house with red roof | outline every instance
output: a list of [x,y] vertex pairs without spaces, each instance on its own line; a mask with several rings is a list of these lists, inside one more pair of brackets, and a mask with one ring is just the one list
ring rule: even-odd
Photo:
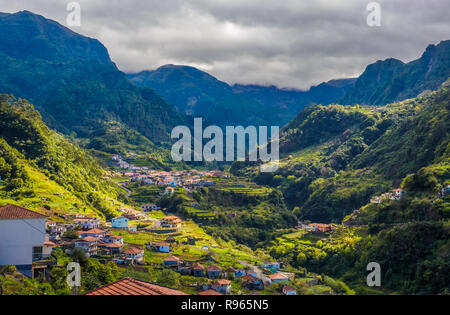
[[199,263],[195,263],[192,268],[193,272],[193,275],[196,277],[203,277],[205,273],[204,272],[204,266]]
[[282,290],[282,292],[286,295],[297,295],[296,289],[293,288],[289,286],[284,286]]
[[78,233],[81,238],[90,237],[99,238],[103,238],[106,233],[107,232],[100,229],[94,228],[96,229],[93,229],[85,231],[81,231]]
[[214,290],[220,293],[225,294],[230,294],[232,289],[231,286],[231,281],[229,280],[222,279],[213,283],[212,288]]
[[31,278],[33,274],[33,257],[38,257],[43,251],[44,243],[46,240],[46,216],[40,213],[18,206],[10,204],[0,208],[0,266],[7,265],[15,265],[18,270]]
[[222,273],[222,268],[218,266],[214,265],[211,265],[207,267],[207,276],[211,279],[213,279],[220,278]]
[[144,253],[144,249],[135,247],[129,247],[129,248],[124,250],[123,253],[127,258],[133,262],[139,263],[143,263]]
[[181,259],[175,256],[172,256],[165,258],[163,261],[164,266],[177,266],[182,263]]
[[290,280],[288,276],[283,273],[279,272],[277,272],[274,274],[269,275],[269,277],[272,283],[276,283],[287,282]]
[[76,240],[75,243],[75,248],[78,248],[84,251],[88,257],[90,257],[98,255],[98,244],[100,241],[100,239],[91,236],[87,236],[80,240]]

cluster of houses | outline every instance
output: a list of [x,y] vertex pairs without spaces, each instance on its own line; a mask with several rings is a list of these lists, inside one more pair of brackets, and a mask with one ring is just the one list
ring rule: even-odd
[[215,186],[215,182],[210,179],[215,178],[227,178],[230,176],[220,171],[199,171],[194,169],[190,170],[176,171],[166,171],[150,170],[145,167],[136,167],[123,160],[120,156],[114,155],[112,158],[112,163],[124,170],[128,170],[128,172],[123,172],[124,176],[129,177],[131,182],[140,181],[148,185],[155,185],[174,188],[178,187],[190,190],[200,187]]
[[141,167],[135,166],[131,164],[126,161],[119,155],[113,155],[111,159],[112,165],[120,168],[125,170],[136,171],[144,171],[148,170],[148,167]]
[[370,203],[375,204],[379,204],[383,202],[383,200],[399,200],[404,196],[405,192],[403,189],[397,188],[399,189],[394,189],[390,192],[384,193],[382,195],[373,197],[371,198]]
[[[218,292],[220,294],[227,294],[231,293],[231,281],[228,279],[240,279],[243,286],[249,290],[263,290],[265,286],[275,283],[284,284],[283,290],[284,294],[295,295],[297,291],[286,285],[291,279],[293,275],[279,271],[281,265],[276,262],[262,264],[263,269],[273,272],[267,279],[263,279],[254,269],[249,267],[244,269],[231,267],[224,270],[219,266],[213,264],[205,266],[198,262],[192,262],[184,261],[176,256],[169,256],[163,260],[163,265],[176,271],[182,275],[187,275],[197,277],[205,277],[213,281],[209,284],[204,284],[200,287],[203,291],[199,295],[214,295]],[[164,246],[164,252],[170,252],[170,245],[166,243],[152,245],[151,249],[155,250],[155,246]]]
[[310,223],[308,224],[301,221],[299,221],[297,227],[295,228],[300,229],[308,232],[315,233],[322,233],[333,232],[336,228],[336,226],[331,224],[314,223]]

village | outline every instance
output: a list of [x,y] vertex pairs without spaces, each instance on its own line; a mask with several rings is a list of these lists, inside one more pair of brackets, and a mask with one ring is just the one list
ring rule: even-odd
[[[280,262],[249,262],[238,260],[226,267],[210,253],[214,250],[220,250],[220,246],[209,239],[206,244],[204,240],[173,232],[180,232],[185,223],[178,217],[169,215],[159,219],[150,219],[157,222],[158,226],[166,228],[172,233],[164,234],[154,233],[156,237],[150,237],[153,241],[148,241],[144,244],[128,243],[125,239],[137,233],[135,227],[129,227],[130,213],[124,213],[124,216],[115,218],[110,222],[102,222],[99,218],[80,215],[67,216],[64,222],[49,220],[45,215],[14,205],[0,206],[0,237],[3,241],[0,245],[0,265],[15,265],[19,271],[31,278],[48,276],[48,270],[54,263],[51,258],[52,252],[58,248],[69,254],[76,250],[82,251],[87,257],[115,263],[119,266],[138,268],[149,264],[174,271],[183,276],[190,276],[202,279],[194,286],[199,295],[219,295],[232,293],[232,281],[238,281],[240,286],[250,292],[257,292],[276,284],[281,284],[282,294],[295,295],[297,291],[288,284],[296,276],[290,272],[283,272]],[[202,259],[194,260],[182,259],[174,252],[183,253],[190,247],[205,254]],[[156,256],[160,259],[158,263],[148,257]],[[151,234],[147,228],[143,233]],[[139,219],[145,220],[144,213]]]
[[151,185],[167,187],[167,192],[173,192],[174,188],[183,188],[189,191],[191,191],[199,187],[206,187],[215,185],[215,181],[210,180],[214,178],[227,178],[230,176],[223,172],[217,171],[199,171],[194,169],[190,170],[174,171],[167,171],[151,170],[147,167],[141,167],[135,166],[127,162],[120,155],[114,155],[111,160],[112,167],[113,166],[120,169],[123,176],[129,178],[130,182],[141,181],[147,185]]

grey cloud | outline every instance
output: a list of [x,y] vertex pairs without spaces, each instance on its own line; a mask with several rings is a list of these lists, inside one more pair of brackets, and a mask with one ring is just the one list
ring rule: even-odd
[[[360,74],[368,64],[380,59],[392,57],[407,61],[419,57],[427,45],[449,39],[450,25],[446,14],[449,10],[449,0],[379,0],[382,10],[382,26],[378,28],[368,27],[366,23],[366,6],[369,0],[322,0],[308,1],[292,0],[288,1],[258,0],[126,0],[78,0],[82,8],[82,28],[72,28],[82,34],[97,38],[108,48],[113,59],[123,71],[131,72],[155,68],[165,63],[188,64],[199,67],[230,83],[274,84],[283,87],[307,88],[311,85],[334,78],[353,76]],[[0,0],[1,11],[12,12],[26,9],[43,15],[64,24],[66,16],[65,6],[70,1],[52,0]]]

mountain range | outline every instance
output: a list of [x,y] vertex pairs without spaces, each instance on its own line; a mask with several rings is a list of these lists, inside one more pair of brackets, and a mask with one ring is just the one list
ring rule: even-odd
[[352,88],[338,102],[344,104],[385,105],[394,102],[416,97],[425,90],[436,90],[444,82],[448,79],[450,71],[450,40],[445,40],[436,45],[429,45],[419,59],[406,63],[394,58],[390,58],[383,61],[378,61],[368,66],[363,73],[356,81]]
[[97,40],[82,36],[55,22],[27,11],[12,14],[0,14],[0,66],[2,70],[0,74],[0,92],[13,94],[31,101],[41,113],[49,126],[65,133],[75,132],[79,137],[86,137],[102,126],[102,122],[112,120],[123,123],[155,141],[167,141],[172,126],[184,123],[184,118],[169,104],[151,89],[139,88],[128,81],[125,74],[121,72],[111,60],[106,48]]
[[230,85],[205,72],[190,66],[174,65],[166,65],[152,71],[144,71],[134,74],[127,75],[136,85],[151,88],[171,103],[175,105],[178,111],[188,115],[204,116],[208,121],[220,125],[275,125],[282,126],[292,120],[299,111],[309,105],[318,103],[327,105],[336,101],[343,96],[356,79],[333,80],[313,87],[307,91],[291,89],[282,89],[275,86],[243,85],[238,84]]

